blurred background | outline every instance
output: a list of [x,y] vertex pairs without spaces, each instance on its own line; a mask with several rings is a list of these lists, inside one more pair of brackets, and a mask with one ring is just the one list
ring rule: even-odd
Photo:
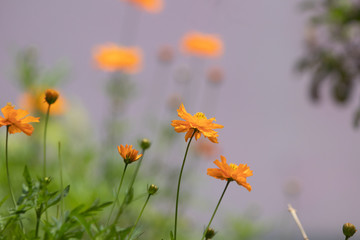
[[[355,38],[359,32],[356,1],[325,1],[305,2],[297,0],[279,1],[194,0],[164,1],[162,9],[151,13],[134,4],[122,0],[54,1],[0,1],[0,106],[10,101],[18,107],[30,102],[31,96],[45,88],[52,87],[60,91],[63,102],[49,124],[49,162],[53,157],[54,163],[50,165],[56,174],[57,141],[62,141],[64,154],[65,181],[72,187],[66,203],[70,206],[77,203],[111,199],[113,187],[118,183],[122,168],[116,146],[122,144],[136,144],[143,136],[153,141],[140,170],[141,180],[138,184],[139,190],[152,182],[159,186],[158,200],[153,199],[151,213],[144,225],[158,223],[157,238],[166,237],[172,225],[176,180],[186,146],[183,134],[176,134],[170,124],[171,120],[178,119],[176,110],[182,101],[189,113],[204,112],[208,118],[213,117],[225,128],[219,130],[219,145],[200,140],[192,143],[182,187],[183,228],[204,229],[226,183],[206,176],[206,169],[214,167],[213,161],[223,155],[232,163],[247,163],[255,174],[247,179],[254,189],[250,193],[234,183],[230,185],[212,225],[219,232],[215,239],[303,239],[287,209],[288,202],[295,208],[310,239],[342,239],[341,226],[347,221],[359,226],[358,199],[360,136],[356,126],[358,102],[357,95],[357,43],[351,43],[347,52],[341,52],[341,43],[347,44],[349,36],[342,32],[347,24],[351,24],[350,37]],[[93,56],[97,47],[108,43],[140,48],[142,52],[142,65],[138,72],[130,74],[105,71],[97,66]],[[35,127],[34,137],[11,135],[10,150],[13,160],[11,168],[20,170],[12,176],[20,187],[24,162],[31,166],[31,171],[40,173],[41,159],[32,146],[40,145],[43,128],[40,122]],[[215,57],[194,56],[181,51],[181,39],[191,31],[217,35],[223,43],[223,54]],[[41,109],[32,104],[33,113],[41,117]],[[0,167],[1,179],[5,182],[5,169]]]

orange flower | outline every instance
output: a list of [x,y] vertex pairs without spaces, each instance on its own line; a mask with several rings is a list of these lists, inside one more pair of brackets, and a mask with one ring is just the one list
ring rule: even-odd
[[4,126],[8,126],[8,131],[11,135],[12,134],[20,132],[24,132],[26,135],[30,136],[34,130],[33,126],[28,123],[31,122],[39,122],[39,117],[25,116],[29,114],[27,111],[20,109],[14,109],[14,105],[13,107],[10,102],[6,106],[1,109],[2,114],[3,112],[4,118],[0,116],[0,127]]
[[182,40],[181,47],[184,52],[193,55],[209,57],[216,57],[220,56],[223,52],[223,45],[221,40],[218,36],[214,35],[205,34],[197,32],[192,32],[185,35]]
[[251,187],[249,183],[246,182],[246,178],[253,175],[252,170],[245,164],[241,164],[237,165],[231,163],[229,166],[226,162],[226,158],[224,156],[220,156],[221,158],[221,163],[218,159],[213,162],[219,167],[219,169],[215,168],[211,168],[207,169],[207,175],[208,175],[221,180],[234,181],[235,181],[240,185],[244,187],[249,191],[251,191]]
[[112,43],[110,43],[105,45],[97,47],[94,52],[94,58],[99,68],[100,68],[106,71],[123,71],[127,73],[134,73],[138,71],[140,67],[141,61],[142,60],[140,50],[134,47],[130,48],[123,47]]
[[[44,100],[46,96],[44,92],[42,91],[36,91],[35,94],[31,93],[26,93],[22,94],[19,100],[19,103],[22,108],[27,108],[30,112],[39,111],[43,113],[46,113],[48,108],[48,103]],[[51,104],[51,115],[60,115],[64,113],[66,106],[66,102],[62,95],[60,95],[56,101],[55,103]]]
[[160,12],[163,8],[163,4],[162,0],[125,0],[149,12],[154,13]]
[[207,119],[205,115],[201,112],[197,113],[193,116],[186,111],[184,106],[182,103],[177,111],[179,117],[186,121],[180,120],[173,120],[171,124],[176,132],[187,132],[185,136],[185,142],[193,135],[194,131],[196,131],[194,136],[196,140],[200,138],[202,134],[212,142],[218,143],[217,139],[218,133],[212,129],[223,128],[223,126],[212,122],[217,120],[214,118]]
[[143,155],[141,154],[138,155],[138,151],[134,149],[132,149],[132,145],[127,145],[126,143],[125,148],[123,145],[117,146],[119,154],[120,154],[126,164],[128,164],[136,161]]

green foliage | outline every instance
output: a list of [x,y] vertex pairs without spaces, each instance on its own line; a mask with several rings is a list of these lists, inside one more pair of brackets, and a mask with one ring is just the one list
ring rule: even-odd
[[[360,76],[360,44],[359,40],[360,32],[360,5],[358,1],[342,0],[324,0],[316,1],[308,1],[302,4],[302,8],[312,14],[309,18],[307,33],[305,38],[306,48],[306,52],[302,58],[297,63],[296,68],[301,72],[306,72],[310,74],[311,82],[309,92],[312,100],[317,101],[321,99],[321,89],[326,88],[326,84],[330,84],[330,96],[338,104],[343,105],[353,100],[354,91],[358,84],[358,79]],[[356,113],[354,119],[354,126],[358,126],[360,119]]]

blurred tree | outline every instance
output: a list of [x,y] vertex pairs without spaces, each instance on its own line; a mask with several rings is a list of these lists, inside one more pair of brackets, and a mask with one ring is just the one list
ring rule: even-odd
[[[320,89],[324,86],[326,81],[330,86],[330,93],[333,100],[337,103],[343,105],[349,102],[353,99],[353,95],[360,75],[360,1],[356,0],[310,0],[305,2],[301,5],[302,9],[310,13],[305,39],[305,45],[306,51],[303,57],[299,59],[296,67],[298,71],[310,73],[311,81],[309,92],[312,100],[317,101],[321,98],[320,93]],[[360,122],[360,105],[354,115],[354,126],[357,127]]]

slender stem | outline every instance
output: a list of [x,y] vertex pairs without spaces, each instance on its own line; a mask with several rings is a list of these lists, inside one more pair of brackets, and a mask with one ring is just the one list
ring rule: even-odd
[[13,204],[16,209],[16,207],[17,206],[13,191],[12,190],[11,182],[10,177],[8,162],[8,132],[9,128],[8,124],[6,130],[6,134],[5,151],[6,168],[7,175],[8,185],[10,192]]
[[135,171],[133,175],[133,177],[129,186],[129,191],[132,188],[135,181],[138,173],[144,156],[145,151],[143,148],[141,153],[142,155],[137,164]]
[[220,198],[217,205],[209,222],[206,228],[205,229],[204,234],[203,232],[202,240],[205,238],[205,235],[207,231],[210,226],[215,215],[221,202],[224,195],[229,185],[229,183],[232,181],[227,181],[226,185]]
[[38,237],[39,227],[42,213],[43,205],[44,204],[41,204],[39,209],[34,210],[36,211],[36,219],[37,217],[36,222],[35,237],[36,240]]
[[36,214],[37,215],[36,224],[35,234],[35,238],[38,238],[39,227],[40,223],[40,215]]
[[[44,135],[43,152],[43,176],[44,178],[47,177],[46,172],[46,143],[47,129],[48,121],[50,113],[50,108],[51,104],[48,104],[48,106],[45,121],[44,131]],[[45,212],[46,219],[48,222],[48,213],[46,209]]]
[[128,240],[130,240],[133,232],[137,225],[139,221],[139,219],[140,219],[147,204],[150,198],[151,194],[148,194],[148,196],[145,202],[139,215],[135,223],[130,232],[128,236]]
[[[61,143],[59,140],[58,145],[58,155],[59,163],[60,179],[60,188],[62,192],[63,190],[63,177],[62,166],[61,149]],[[63,218],[64,208],[63,198],[63,194],[61,194],[60,203],[60,214],[61,218]]]
[[130,193],[133,186],[135,182],[138,172],[144,156],[145,151],[146,150],[142,149],[142,155],[141,157],[138,161],[135,171],[133,175],[133,177],[130,184],[128,188],[128,190],[121,205],[115,218],[114,223],[118,221],[119,218],[124,210],[126,203],[125,204],[126,199]]
[[109,215],[107,222],[107,226],[109,222],[113,211],[115,206],[118,201],[118,197],[123,181],[125,174],[128,164],[129,163],[125,163],[125,165],[123,173],[118,187],[115,200],[113,203],[112,208]]
[[50,105],[49,103],[48,106],[45,120],[44,133],[43,151],[43,177],[45,178],[47,176],[46,173],[46,144],[47,128],[49,116],[51,103]]
[[288,210],[291,214],[298,227],[300,230],[304,240],[309,240],[301,223],[296,213],[296,211],[289,203],[288,206]]
[[176,200],[175,215],[174,233],[174,240],[176,240],[177,232],[177,227],[178,209],[178,204],[180,188],[181,180],[184,167],[188,151],[190,144],[194,136],[197,131],[195,128],[187,146],[184,157],[181,168],[178,181],[177,190]]

